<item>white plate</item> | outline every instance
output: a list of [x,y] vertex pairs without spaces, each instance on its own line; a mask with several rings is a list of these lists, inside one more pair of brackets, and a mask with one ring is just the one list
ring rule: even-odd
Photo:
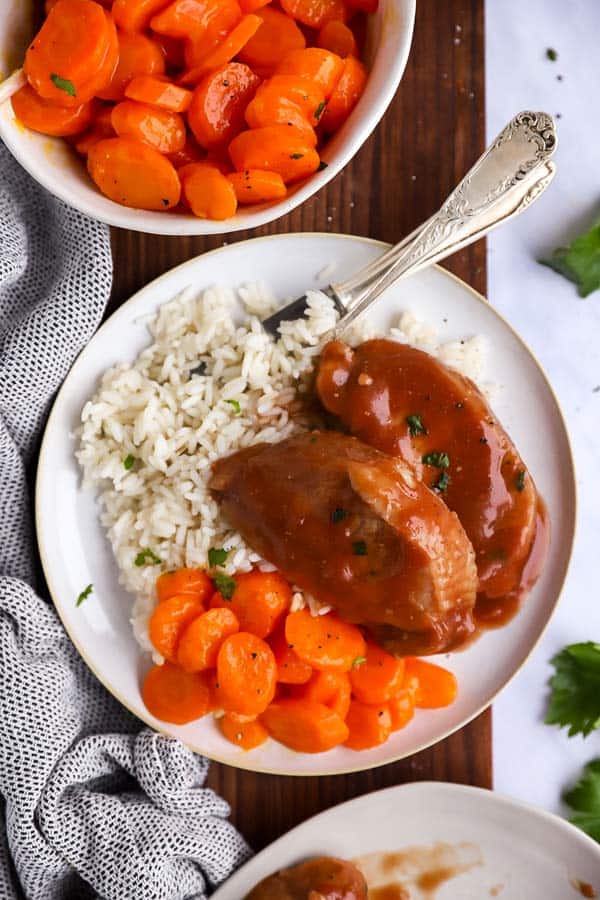
[[[155,728],[178,737],[198,752],[231,765],[262,771],[304,775],[364,769],[410,755],[455,731],[485,708],[520,667],[539,638],[554,608],[566,573],[574,532],[575,490],[571,454],[562,415],[547,380],[525,345],[484,299],[442,269],[430,269],[400,283],[385,295],[369,316],[384,328],[406,307],[438,327],[443,340],[474,334],[486,335],[490,341],[489,368],[500,388],[494,407],[528,465],[547,504],[553,529],[551,549],[544,572],[524,607],[506,628],[486,633],[469,649],[442,661],[456,673],[461,687],[457,701],[448,709],[418,712],[410,726],[394,735],[382,746],[358,753],[343,747],[316,756],[297,754],[272,741],[250,752],[241,751],[224,739],[210,717],[178,728],[158,721],[148,715],[140,695],[140,678],[147,665],[134,640],[129,623],[131,597],[119,586],[116,565],[98,518],[94,495],[81,489],[72,436],[85,401],[95,392],[99,378],[114,363],[133,360],[150,339],[141,320],[192,282],[199,289],[218,283],[234,286],[263,277],[282,299],[296,297],[309,288],[323,285],[322,271],[335,260],[337,276],[349,274],[381,253],[385,245],[361,238],[322,234],[301,234],[262,238],[230,245],[183,264],[144,288],[106,322],[79,357],[60,391],[47,426],[39,461],[36,504],[38,541],[44,570],[54,603],[73,642],[94,673],[124,705]],[[75,598],[90,581],[95,593],[77,609]]]
[[[481,789],[450,784],[423,782],[394,787],[364,796],[335,807],[305,822],[266,848],[238,871],[213,896],[213,900],[241,900],[256,883],[278,869],[314,856],[331,855],[350,859],[371,853],[434,845],[440,841],[456,847],[464,843],[472,845],[481,858],[481,864],[449,880],[436,891],[423,893],[411,888],[410,900],[482,900],[496,896],[501,900],[576,900],[583,895],[572,884],[575,879],[590,884],[600,893],[600,847],[587,836],[561,819],[548,813]],[[458,849],[458,855],[467,855],[466,848]]]

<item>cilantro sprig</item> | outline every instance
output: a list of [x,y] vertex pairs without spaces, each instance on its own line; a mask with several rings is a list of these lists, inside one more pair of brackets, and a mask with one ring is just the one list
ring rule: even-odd
[[63,78],[56,73],[52,73],[49,78],[56,88],[66,93],[72,97],[76,97],[77,95],[75,87],[71,80]]
[[134,563],[136,567],[141,567],[147,564],[156,565],[160,565],[162,561],[154,552],[151,548],[145,548],[138,553],[135,558]]
[[548,259],[539,260],[542,264],[547,266],[576,284],[580,297],[586,297],[600,287],[600,220],[587,231],[577,237],[567,246],[556,249]]
[[596,729],[600,727],[600,644],[591,641],[568,645],[551,660],[556,672],[550,680],[551,694],[545,722],[568,728],[569,737],[579,734],[586,736]]
[[225,600],[229,600],[232,598],[236,588],[236,582],[234,578],[224,573],[220,572],[213,576],[213,581],[217,589]]
[[75,606],[78,607],[90,596],[93,591],[93,584],[90,583],[78,596]]
[[229,555],[230,551],[224,548],[217,548],[211,547],[208,551],[208,562],[211,569],[224,565]]
[[579,780],[572,789],[564,794],[564,799],[567,804],[575,813],[570,819],[571,823],[585,832],[592,838],[600,843],[600,758],[595,758],[584,767],[582,775]]

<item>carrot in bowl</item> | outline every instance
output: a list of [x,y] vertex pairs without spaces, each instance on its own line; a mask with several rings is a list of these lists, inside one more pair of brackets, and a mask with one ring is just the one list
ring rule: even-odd
[[188,39],[184,43],[184,57],[185,67],[191,70],[202,64],[207,56],[214,51],[240,21],[243,14],[240,4],[235,0],[206,0],[202,28],[189,35]]
[[181,186],[175,169],[166,157],[153,148],[138,140],[127,137],[118,137],[100,141],[92,147],[88,155],[88,171],[101,192],[114,201],[133,208],[152,210],[166,210],[178,204],[181,192]]
[[109,82],[98,94],[101,99],[117,102],[125,99],[125,91],[127,87],[134,78],[140,76],[159,76],[165,73],[165,60],[163,52],[159,44],[148,36],[140,33],[120,32],[119,37],[119,56],[117,65],[113,72]]
[[222,644],[217,657],[217,695],[218,701],[226,711],[244,715],[259,715],[264,711],[275,695],[277,669],[274,655],[268,644],[256,636],[247,632],[239,632],[227,638]]
[[367,80],[367,71],[361,62],[353,56],[349,56],[344,61],[344,68],[332,94],[329,99],[321,121],[324,130],[328,133],[332,133],[338,130],[353,110],[361,96]]
[[142,697],[149,712],[157,719],[176,724],[184,724],[204,716],[214,708],[211,686],[211,677],[206,673],[191,674],[168,662],[160,666],[153,666],[146,675],[142,688]]
[[204,608],[201,602],[193,595],[180,594],[171,597],[156,606],[149,621],[149,637],[155,649],[167,659],[173,662],[176,660],[178,644],[181,636],[190,623],[204,612]]
[[199,144],[207,149],[227,144],[240,132],[244,125],[244,115],[246,108],[253,97],[260,81],[251,69],[242,63],[234,62],[222,66],[205,76],[194,91],[188,113],[188,124]]
[[313,47],[291,52],[279,63],[276,72],[283,75],[295,75],[314,82],[320,87],[326,100],[331,96],[344,69],[344,61],[334,53],[324,49]]
[[282,178],[278,173],[254,169],[241,172],[229,173],[227,177],[233,187],[239,204],[249,204],[269,202],[281,199],[286,196],[287,190]]
[[315,668],[321,670],[334,669],[345,672],[349,671],[357,658],[364,657],[366,650],[365,640],[357,627],[343,620],[333,613],[313,617],[307,608],[288,614],[285,624],[286,639],[298,656]]
[[170,572],[165,572],[158,577],[156,583],[157,600],[161,602],[177,594],[191,594],[204,603],[208,601],[214,592],[213,583],[204,570],[192,568],[183,568]]
[[184,121],[179,114],[171,112],[143,103],[133,100],[125,100],[114,107],[112,114],[112,125],[119,136],[134,138],[144,142],[155,149],[164,154],[177,152],[185,147],[186,133]]
[[179,80],[183,84],[197,84],[205,74],[221,67],[237,56],[245,45],[261,26],[262,20],[256,15],[247,13],[230,32],[200,64],[184,73]]
[[169,5],[172,0],[113,0],[112,9],[112,15],[117,26],[125,31],[134,32],[143,32],[149,27],[151,19]]
[[186,112],[192,100],[192,93],[176,84],[150,75],[142,75],[132,78],[125,90],[125,98],[141,102],[168,111],[176,113]]
[[318,169],[320,162],[319,155],[303,132],[293,126],[273,125],[242,132],[229,144],[229,154],[237,171],[244,171],[248,169],[262,169],[278,172],[286,184],[295,182],[307,177]]
[[197,217],[221,221],[230,218],[234,215],[237,209],[237,200],[234,189],[225,176],[216,167],[204,162],[198,162],[182,167],[179,171],[182,188],[182,198],[184,202]]
[[342,58],[353,55],[356,56],[358,52],[357,42],[353,32],[343,21],[331,20],[320,28],[317,41],[319,47],[325,49],[329,50]]
[[349,733],[346,725],[340,716],[323,704],[301,699],[281,699],[271,704],[261,716],[261,721],[272,737],[291,749],[299,752],[312,753],[325,752],[346,741]]
[[52,136],[62,137],[80,133],[86,129],[93,120],[95,107],[93,101],[74,107],[60,107],[38,95],[30,86],[26,85],[13,95],[11,99],[13,110],[17,119],[25,126],[36,132]]
[[267,6],[256,13],[262,23],[260,27],[244,46],[239,55],[240,60],[264,73],[272,73],[279,62],[291,51],[304,48],[306,44],[305,36],[292,17],[281,11],[271,6]]
[[218,653],[223,642],[226,638],[239,631],[239,623],[234,613],[228,609],[211,609],[193,619],[180,636],[177,648],[177,662],[186,672],[196,672],[216,667]]
[[319,29],[328,22],[334,20],[343,20],[347,15],[344,0],[281,0],[281,5],[285,11],[303,24],[310,28]]

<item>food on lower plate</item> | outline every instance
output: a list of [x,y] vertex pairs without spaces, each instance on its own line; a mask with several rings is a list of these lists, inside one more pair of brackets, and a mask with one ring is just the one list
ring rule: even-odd
[[[118,0],[103,5],[93,0],[48,0],[46,20],[28,48],[23,68],[29,82],[11,98],[18,121],[35,131],[69,139],[78,154],[86,158],[89,175],[102,193],[118,204],[148,210],[186,209],[198,217],[221,220],[234,216],[238,205],[274,202],[286,196],[289,186],[305,179],[326,165],[320,155],[329,138],[342,126],[358,102],[368,79],[360,54],[366,14],[360,2],[292,0],[277,8],[268,0]],[[377,2],[369,5],[369,13],[376,12]]]
[[366,881],[357,867],[347,861],[331,857],[320,857],[283,869],[264,879],[246,896],[246,900],[367,900],[368,894]]

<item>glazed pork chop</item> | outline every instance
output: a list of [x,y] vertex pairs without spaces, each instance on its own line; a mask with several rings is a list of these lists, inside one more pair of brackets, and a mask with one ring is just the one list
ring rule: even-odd
[[495,417],[480,391],[471,381],[428,354],[403,343],[382,339],[368,341],[353,349],[339,341],[328,343],[321,354],[316,383],[318,396],[327,410],[337,416],[349,431],[370,446],[405,460],[428,486],[434,489],[458,516],[475,550],[481,596],[488,600],[517,594],[523,586],[523,575],[537,535],[542,528],[542,511],[535,485],[515,447]]
[[387,456],[353,438],[334,432],[304,433],[275,444],[259,444],[216,462],[210,485],[221,504],[224,516],[254,550],[276,566],[288,579],[338,611],[348,621],[368,627],[381,644],[396,655],[432,654],[460,645],[474,631],[472,612],[476,596],[477,576],[473,549],[457,517],[415,474],[403,460]]
[[247,896],[245,900],[367,900],[368,894],[366,882],[360,871],[349,862],[331,857],[320,857],[280,871],[262,880]]

